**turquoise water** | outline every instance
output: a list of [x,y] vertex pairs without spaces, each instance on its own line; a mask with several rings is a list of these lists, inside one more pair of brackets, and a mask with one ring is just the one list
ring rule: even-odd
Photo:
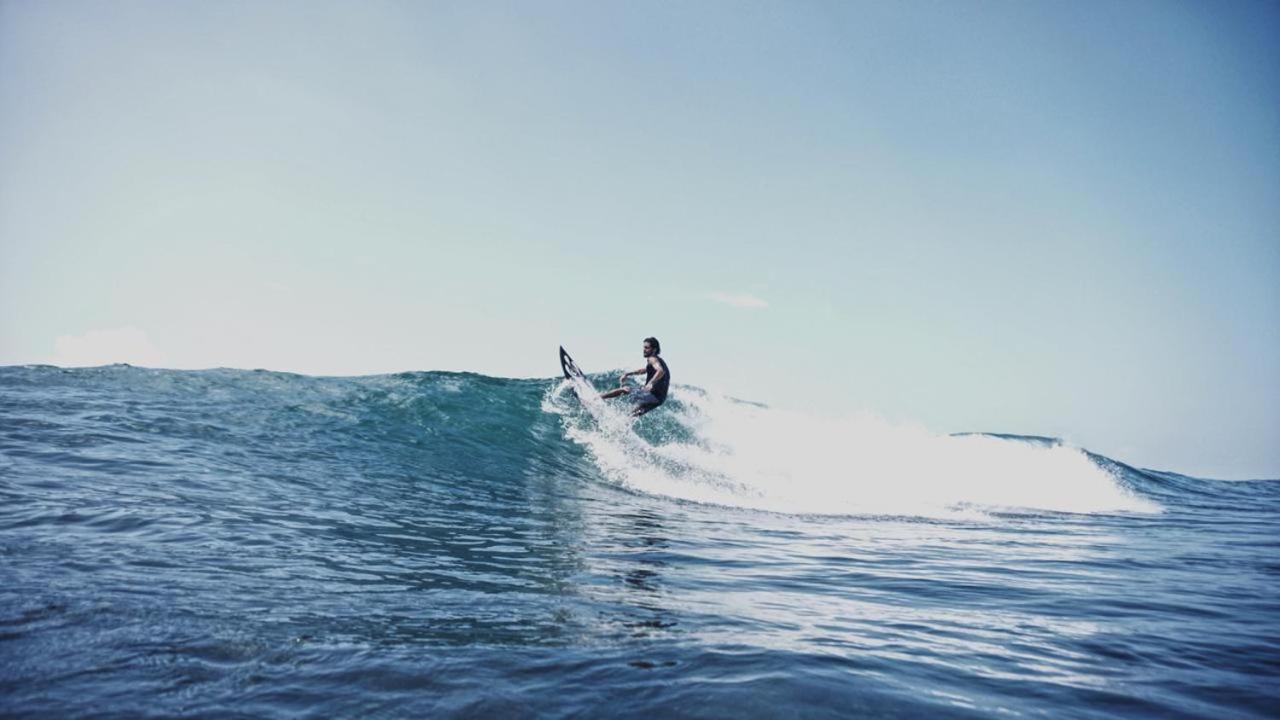
[[827,418],[780,411],[678,385],[666,406],[631,425],[622,406],[580,402],[560,379],[512,380],[446,372],[326,379],[260,371],[171,371],[114,366],[100,368],[0,367],[0,716],[625,717],[1275,717],[1280,708],[1280,481],[1218,482],[1138,469],[1044,438],[941,436],[863,416]]

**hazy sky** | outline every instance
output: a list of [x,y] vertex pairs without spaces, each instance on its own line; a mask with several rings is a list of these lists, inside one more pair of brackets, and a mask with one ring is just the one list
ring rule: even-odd
[[0,363],[259,367],[334,375],[439,368],[508,376],[557,375],[556,345],[564,343],[587,370],[639,366],[641,338],[658,335],[676,380],[786,407],[838,414],[868,410],[938,430],[1052,434],[1133,464],[1217,477],[1280,476],[1280,4],[1256,2],[393,2],[49,2],[0,0]]

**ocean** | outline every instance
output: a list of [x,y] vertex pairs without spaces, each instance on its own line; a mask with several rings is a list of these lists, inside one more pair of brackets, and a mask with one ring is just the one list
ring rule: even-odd
[[570,382],[431,371],[340,379],[261,371],[0,367],[0,717],[138,717],[1107,718],[1259,718],[1280,716],[1280,480],[1228,482],[1136,468],[1051,438],[982,434],[942,435],[858,413],[840,417],[785,411],[677,384],[667,404],[632,423],[623,404],[579,399]]

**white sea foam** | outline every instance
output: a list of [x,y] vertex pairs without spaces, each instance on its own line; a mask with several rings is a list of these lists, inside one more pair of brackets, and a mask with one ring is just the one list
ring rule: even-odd
[[661,410],[683,426],[678,439],[649,443],[634,432],[624,404],[601,402],[589,388],[582,388],[585,399],[579,406],[567,380],[549,394],[543,408],[562,414],[569,438],[585,446],[607,478],[632,489],[687,500],[791,513],[949,516],[993,509],[1030,509],[1075,512],[1157,512],[1159,506],[1124,489],[1112,474],[1091,460],[1081,449],[1062,444],[1046,445],[979,435],[951,436],[889,421],[867,414],[831,418],[768,408],[688,388],[671,389],[680,404],[669,403]]

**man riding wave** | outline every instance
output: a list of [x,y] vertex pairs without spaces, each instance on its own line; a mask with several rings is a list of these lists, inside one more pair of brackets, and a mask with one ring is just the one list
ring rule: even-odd
[[[624,373],[619,377],[620,387],[599,395],[604,400],[626,395],[635,406],[631,417],[638,417],[663,404],[667,397],[670,381],[670,373],[666,363],[660,356],[660,342],[652,336],[643,340],[643,354],[647,362],[642,368]],[[625,386],[626,377],[645,373],[646,380],[643,386]]]

